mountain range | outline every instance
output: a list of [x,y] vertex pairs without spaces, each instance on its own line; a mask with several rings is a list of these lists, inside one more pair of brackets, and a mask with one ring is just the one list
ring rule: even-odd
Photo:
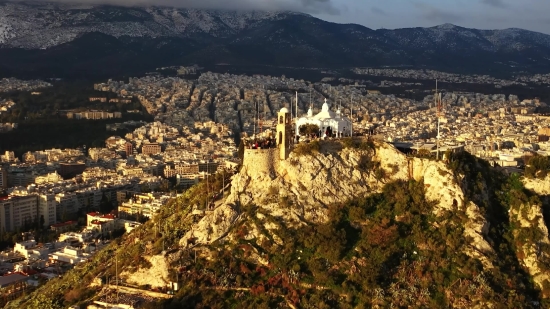
[[128,7],[101,5],[85,5],[19,1],[0,3],[0,75],[103,76],[137,72],[161,66],[190,64],[211,65],[217,64],[341,68],[365,66],[378,67],[382,66],[428,68],[455,71],[487,73],[493,71],[540,71],[550,68],[550,35],[520,29],[488,30],[469,29],[448,24],[428,28],[384,29],[374,30],[355,24],[338,24],[325,21],[306,14],[291,12],[225,11],[184,9],[160,7]]

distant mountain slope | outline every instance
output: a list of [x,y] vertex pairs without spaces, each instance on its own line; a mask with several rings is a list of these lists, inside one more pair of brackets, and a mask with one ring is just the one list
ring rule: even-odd
[[[180,9],[157,7],[122,7],[101,5],[95,6],[37,2],[0,2],[0,70],[33,73],[47,72],[54,75],[73,75],[82,73],[100,75],[123,71],[153,68],[160,65],[193,63],[208,64],[217,63],[317,67],[384,66],[426,67],[439,69],[484,72],[492,70],[547,70],[550,66],[550,36],[520,29],[488,30],[469,29],[447,24],[429,28],[412,28],[392,30],[373,30],[359,25],[330,23],[305,14],[289,12],[240,12]],[[130,58],[135,67],[125,66]],[[104,65],[116,63],[116,68]],[[54,59],[61,59],[63,63],[56,63]]]

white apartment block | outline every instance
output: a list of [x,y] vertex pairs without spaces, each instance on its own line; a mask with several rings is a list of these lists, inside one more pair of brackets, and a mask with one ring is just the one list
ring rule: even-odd
[[5,231],[13,231],[24,226],[25,223],[31,223],[37,219],[38,209],[38,196],[34,195],[29,195],[27,196],[11,196],[0,199],[0,230]]
[[70,216],[77,213],[80,208],[80,203],[78,199],[77,200],[77,195],[73,192],[67,192],[63,193],[57,193],[55,197],[56,203],[56,214],[60,216],[61,222],[65,220],[67,216]]
[[38,217],[39,220],[44,219],[44,226],[49,226],[56,223],[56,212],[57,208],[56,197],[54,194],[42,194],[39,196]]

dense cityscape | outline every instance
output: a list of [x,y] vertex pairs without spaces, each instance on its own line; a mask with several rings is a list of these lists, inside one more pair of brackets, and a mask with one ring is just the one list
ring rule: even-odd
[[550,309],[550,33],[547,16],[550,2],[499,0],[454,1],[240,0],[217,1],[0,0],[0,309],[357,309],[361,308]]
[[[357,83],[352,79],[340,79],[344,84],[313,82],[284,77],[235,75],[206,72],[194,80],[154,75],[121,81],[110,80],[92,85],[94,90],[105,93],[105,97],[90,97],[90,102],[107,102],[107,96],[113,97],[108,102],[137,99],[154,118],[153,123],[130,121],[106,125],[113,134],[101,148],[49,149],[27,152],[19,157],[10,149],[1,149],[0,187],[4,193],[0,200],[0,230],[16,244],[1,253],[2,286],[12,286],[8,299],[17,298],[25,288],[37,286],[88,260],[116,235],[129,232],[156,214],[168,202],[186,189],[220,172],[232,174],[240,164],[239,148],[250,148],[255,141],[274,138],[278,111],[287,108],[294,123],[325,111],[334,118],[350,119],[353,130],[347,135],[367,137],[389,143],[406,152],[437,154],[449,151],[464,150],[497,166],[520,172],[526,156],[540,155],[548,156],[550,152],[550,117],[536,112],[548,105],[536,98],[520,98],[516,95],[451,92],[435,88],[420,101],[368,89],[369,85]],[[427,80],[437,78],[450,83],[488,83],[497,86],[521,85],[526,80],[545,83],[544,75],[507,81],[488,77],[412,71],[356,69],[357,74]],[[9,111],[17,102],[2,100],[2,92],[25,91],[40,96],[40,90],[51,85],[45,82],[3,79],[0,84],[0,113]],[[121,118],[120,114],[98,111],[67,113],[66,117],[91,121],[104,118]],[[295,142],[303,143],[313,139],[340,138],[346,134],[326,134],[330,128],[319,127],[313,136],[294,131],[292,135],[301,135]],[[216,205],[219,194],[213,191],[210,205],[192,205],[199,216]],[[0,131],[18,130],[16,123],[2,123]],[[121,128],[134,128],[122,136],[116,135]],[[413,87],[419,84],[413,82],[392,84]]]

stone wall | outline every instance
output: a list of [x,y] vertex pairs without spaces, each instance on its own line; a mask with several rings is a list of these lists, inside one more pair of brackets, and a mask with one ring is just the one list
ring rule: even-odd
[[253,174],[262,173],[270,174],[275,172],[278,165],[279,159],[279,148],[271,148],[269,149],[245,149],[244,155],[243,166],[247,171],[249,175]]

